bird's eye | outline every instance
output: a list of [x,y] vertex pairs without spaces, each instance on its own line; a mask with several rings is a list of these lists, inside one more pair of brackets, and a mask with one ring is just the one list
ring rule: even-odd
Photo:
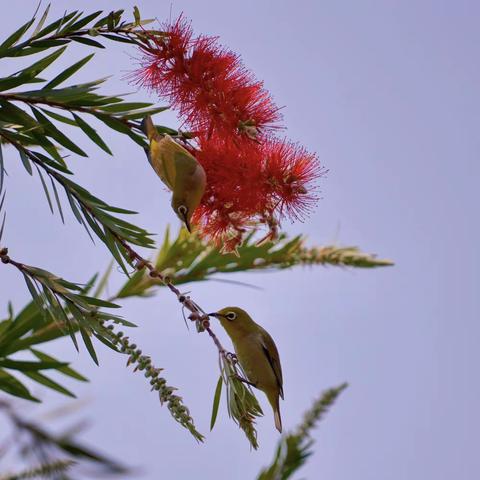
[[187,213],[187,207],[183,205],[180,205],[178,208],[178,212],[182,215],[186,215]]
[[236,313],[232,312],[230,312],[225,315],[225,316],[228,320],[232,321],[236,319],[237,316]]

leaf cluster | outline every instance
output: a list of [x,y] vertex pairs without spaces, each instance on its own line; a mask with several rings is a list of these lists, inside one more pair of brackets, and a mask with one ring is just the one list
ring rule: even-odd
[[[306,247],[306,240],[302,235],[290,238],[285,234],[280,234],[276,240],[258,245],[255,239],[256,231],[251,232],[238,249],[238,255],[231,253],[223,253],[220,245],[206,241],[197,233],[189,234],[185,229],[181,229],[176,237],[172,238],[168,227],[162,243],[153,260],[154,267],[164,276],[169,278],[177,285],[191,282],[217,280],[219,274],[253,271],[271,271],[287,269],[297,266],[328,265],[371,268],[392,265],[389,260],[377,259],[375,255],[362,252],[356,247],[321,246]],[[117,298],[126,298],[132,296],[144,296],[153,295],[155,287],[161,287],[165,284],[144,271],[138,271],[130,277],[116,295]]]
[[213,429],[216,421],[221,395],[223,385],[225,384],[227,409],[230,418],[232,418],[244,432],[250,444],[253,449],[258,449],[257,433],[255,427],[255,419],[263,415],[263,412],[250,386],[240,380],[245,378],[245,374],[238,363],[232,359],[236,358],[227,352],[220,355],[220,375],[215,392],[210,429]]
[[337,399],[340,394],[349,386],[345,383],[338,387],[332,388],[324,392],[313,404],[305,414],[303,420],[296,430],[283,436],[278,443],[272,463],[259,474],[256,480],[287,480],[304,465],[309,456],[313,454],[312,447],[314,442],[310,434],[311,431],[322,418]]
[[[98,452],[93,448],[78,441],[75,437],[81,429],[79,424],[58,434],[53,433],[36,422],[25,418],[13,405],[1,399],[0,404],[0,410],[8,419],[12,430],[11,439],[3,438],[2,442],[7,446],[3,449],[2,454],[16,455],[21,457],[22,463],[27,462],[36,466],[20,473],[7,475],[2,477],[10,480],[24,478],[35,478],[61,474],[61,478],[67,480],[74,478],[69,475],[69,470],[74,464],[87,462],[94,470],[90,472],[96,477],[101,474],[120,475],[125,476],[128,472],[126,467],[119,462],[108,457]],[[52,478],[60,478],[56,476]]]
[[[105,244],[126,273],[124,259],[127,263],[131,261],[122,245],[122,241],[145,247],[151,247],[153,242],[148,233],[143,229],[118,217],[118,213],[130,215],[136,212],[111,206],[68,178],[72,173],[67,167],[66,160],[69,153],[87,157],[86,152],[72,140],[60,124],[79,129],[99,148],[111,155],[111,151],[104,138],[95,130],[87,116],[95,118],[112,130],[128,136],[140,146],[145,147],[146,143],[138,119],[163,111],[167,107],[153,107],[150,103],[125,101],[124,95],[105,95],[97,92],[106,79],[102,79],[80,84],[62,85],[94,57],[90,54],[74,63],[48,82],[39,76],[62,56],[71,42],[85,43],[90,46],[103,46],[96,40],[90,40],[91,36],[115,40],[122,39],[134,44],[138,35],[145,35],[145,31],[137,28],[146,23],[138,18],[138,8],[135,12],[136,20],[130,23],[122,21],[123,11],[112,12],[98,20],[102,12],[86,15],[81,12],[72,12],[46,26],[48,7],[29,38],[24,39],[29,29],[35,25],[35,16],[3,42],[0,46],[0,60],[12,57],[37,54],[49,49],[53,51],[34,63],[6,77],[0,77],[0,192],[2,191],[6,169],[2,145],[12,145],[17,151],[21,162],[29,174],[37,173],[52,213],[55,205],[63,221],[64,216],[60,192],[64,191],[70,209],[92,238],[96,236]],[[25,85],[32,84],[44,84],[38,89],[25,89]],[[178,133],[166,127],[158,127],[175,135]]]

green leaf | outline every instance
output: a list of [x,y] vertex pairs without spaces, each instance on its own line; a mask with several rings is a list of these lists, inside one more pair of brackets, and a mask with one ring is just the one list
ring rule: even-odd
[[14,45],[21,38],[34,22],[34,17],[23,25],[17,30],[8,37],[0,46],[0,56],[10,47]]
[[53,22],[36,34],[34,38],[40,38],[54,31],[60,26],[67,22],[72,18],[78,13],[78,11],[74,11],[70,13],[65,15],[61,18]]
[[113,260],[112,260],[98,283],[96,288],[93,294],[95,298],[96,297],[100,297],[103,293],[107,286],[109,278],[112,272],[114,263]]
[[124,122],[108,115],[100,113],[96,113],[95,116],[109,127],[119,132],[127,135],[143,148],[148,146],[146,142],[138,135],[134,134],[128,126]]
[[73,398],[77,398],[72,392],[46,376],[38,372],[29,371],[31,372],[23,372],[24,375],[36,382],[65,395]]
[[91,140],[96,144],[103,150],[112,156],[112,153],[109,148],[95,130],[86,122],[80,117],[74,113],[73,113],[76,123]]
[[[58,371],[79,381],[88,382],[88,379],[77,372],[68,366],[64,366],[57,369]],[[30,350],[39,360],[51,362],[58,362],[55,358],[48,355],[35,349],[31,348]]]
[[3,121],[10,122],[14,124],[16,123],[24,129],[35,130],[39,131],[40,129],[38,124],[33,117],[29,115],[23,110],[14,104],[10,102],[5,101],[0,98],[0,106],[2,107],[0,111]]
[[63,46],[51,54],[36,62],[26,69],[22,70],[22,75],[28,75],[32,78],[37,76],[41,72],[44,70],[57,59],[63,54],[67,47]]
[[90,38],[83,37],[79,36],[71,36],[70,39],[81,44],[103,49],[106,47],[97,41]]
[[22,162],[24,167],[29,174],[30,175],[32,175],[33,172],[31,164],[29,159],[25,153],[22,149],[19,149],[18,151]]
[[63,224],[65,224],[65,221],[58,192],[54,180],[53,182],[53,178],[51,178],[52,190],[53,188],[55,198],[57,205],[58,210]]
[[70,77],[79,70],[87,63],[93,58],[94,54],[92,53],[64,70],[47,84],[43,88],[43,90],[48,89],[52,89],[59,85],[59,84],[63,82]]
[[52,118],[63,123],[73,126],[77,126],[76,122],[74,120],[59,114],[57,112],[53,112],[48,110],[44,108],[41,108],[41,111]]
[[120,42],[120,43],[133,44],[134,42],[133,40],[128,37],[124,37],[116,35],[108,34],[101,34],[101,36],[113,41]]
[[105,244],[110,251],[112,255],[120,266],[125,274],[129,277],[129,273],[122,259],[122,257],[118,249],[115,237],[111,234],[109,230],[105,230],[105,235],[103,240]]
[[213,403],[211,419],[210,426],[210,431],[212,431],[214,427],[218,413],[219,406],[220,402],[223,383],[223,380],[222,375],[220,375],[217,384],[215,391]]
[[21,85],[40,82],[45,80],[35,79],[28,75],[15,75],[8,77],[4,78],[0,78],[0,91],[3,91],[11,89]]
[[69,201],[71,209],[78,222],[83,225],[83,219],[79,210],[75,203],[75,200],[68,189],[65,188],[65,192]]
[[47,133],[59,143],[68,149],[75,153],[84,157],[88,156],[83,150],[74,143],[60,131],[49,121],[47,117],[42,114],[37,108],[31,107],[34,114],[37,119],[42,125]]
[[48,15],[50,8],[51,5],[49,3],[43,14],[34,31],[31,37],[34,37],[40,32],[44,25]]
[[79,326],[80,332],[83,339],[85,345],[91,357],[96,364],[99,365],[98,359],[94,348],[90,338],[89,334],[85,328],[80,325]]
[[88,15],[82,19],[71,25],[68,29],[69,32],[77,31],[81,29],[96,18],[103,12],[100,10]]
[[25,338],[11,342],[6,350],[7,355],[8,354],[23,350],[37,344],[48,342],[58,338],[63,337],[67,334],[65,329],[62,328],[59,324],[55,323],[50,323],[43,328],[39,330],[31,335]]
[[141,21],[141,17],[139,9],[137,6],[134,6],[133,15],[134,15],[135,25],[139,25]]
[[88,296],[82,295],[76,295],[76,297],[86,302],[87,304],[96,306],[100,307],[111,308],[121,308],[121,306],[104,300]]
[[44,179],[40,170],[38,166],[36,166],[37,171],[41,181],[49,206],[50,209],[52,214],[54,214],[53,205]]
[[38,362],[32,361],[25,361],[5,359],[0,359],[0,367],[8,369],[13,369],[23,371],[35,371],[49,369],[58,369],[67,365],[69,363],[53,361],[55,362],[47,361],[42,361]]
[[113,105],[109,105],[100,108],[100,110],[111,113],[125,112],[128,111],[142,109],[149,107],[152,104],[143,102],[122,102]]
[[41,401],[32,396],[27,388],[18,380],[15,377],[3,370],[0,370],[0,389],[12,395],[28,400],[36,402],[40,402]]
[[[122,115],[122,119],[128,120],[132,120],[136,119],[143,118],[148,115],[153,115],[157,113],[160,113],[164,111],[169,109],[171,107],[165,106],[161,107],[159,107],[139,110],[132,113],[130,113]],[[175,135],[179,132],[173,131]]]

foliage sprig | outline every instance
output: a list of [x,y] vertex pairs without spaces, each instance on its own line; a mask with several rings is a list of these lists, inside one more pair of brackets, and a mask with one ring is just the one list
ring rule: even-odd
[[310,435],[311,431],[322,418],[337,399],[340,394],[347,388],[348,384],[344,383],[339,386],[325,391],[312,405],[306,412],[302,421],[294,431],[283,436],[278,443],[274,458],[270,466],[264,469],[257,478],[257,480],[288,480],[305,463],[307,459],[313,452],[311,448],[314,442]]

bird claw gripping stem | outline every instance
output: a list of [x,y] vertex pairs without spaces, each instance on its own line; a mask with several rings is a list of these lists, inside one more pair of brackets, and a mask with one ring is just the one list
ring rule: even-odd
[[236,354],[231,352],[226,352],[225,357],[226,355],[227,360],[229,361],[234,365],[238,363],[238,358]]

